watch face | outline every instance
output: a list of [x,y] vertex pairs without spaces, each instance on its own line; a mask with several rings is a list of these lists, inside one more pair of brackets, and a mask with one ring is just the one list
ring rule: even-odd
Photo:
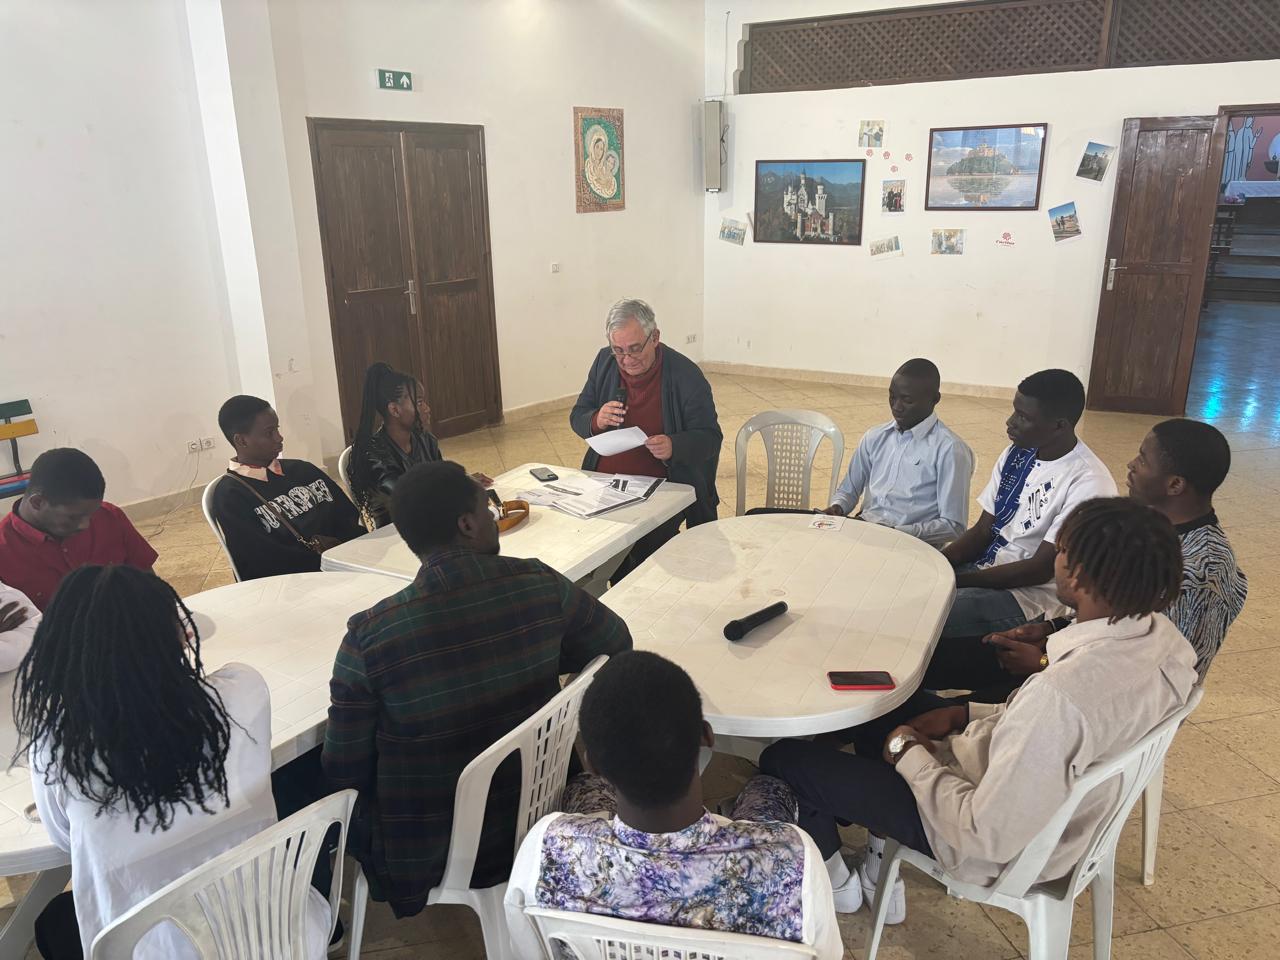
[[902,752],[907,743],[907,737],[903,734],[897,734],[891,740],[889,746],[890,753],[896,755]]

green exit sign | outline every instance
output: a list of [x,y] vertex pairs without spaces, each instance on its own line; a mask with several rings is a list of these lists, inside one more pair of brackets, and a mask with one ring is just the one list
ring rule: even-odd
[[389,90],[412,91],[412,73],[405,71],[378,69],[377,74],[377,81],[379,88]]

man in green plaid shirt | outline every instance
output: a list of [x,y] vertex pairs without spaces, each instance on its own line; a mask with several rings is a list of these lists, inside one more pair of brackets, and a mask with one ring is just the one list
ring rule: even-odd
[[[335,662],[327,733],[321,762],[333,788],[356,788],[361,792],[348,844],[362,864],[374,898],[388,902],[398,917],[417,914],[442,876],[448,852],[456,784],[461,771],[475,757],[530,716],[560,690],[559,676],[581,670],[595,656],[631,649],[631,635],[621,618],[540,561],[500,557],[497,526],[482,488],[455,462],[435,462],[414,467],[398,481],[392,496],[392,516],[398,532],[424,564],[413,584],[351,619]],[[520,779],[517,755],[500,765],[490,790],[472,886],[483,887],[505,882],[511,868]]]

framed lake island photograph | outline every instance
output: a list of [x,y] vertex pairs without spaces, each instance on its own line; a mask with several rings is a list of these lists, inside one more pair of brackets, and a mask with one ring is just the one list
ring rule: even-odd
[[763,160],[756,162],[754,242],[805,243],[823,245],[861,245],[865,160]]
[[944,128],[931,128],[925,210],[1038,210],[1047,131],[1047,123],[1023,125]]

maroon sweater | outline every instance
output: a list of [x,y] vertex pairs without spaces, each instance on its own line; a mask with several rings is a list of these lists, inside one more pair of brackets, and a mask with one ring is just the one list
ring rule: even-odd
[[[663,354],[661,344],[656,349],[655,361],[649,369],[637,377],[631,377],[620,369],[621,378],[627,393],[626,412],[622,428],[637,426],[648,436],[662,434],[663,428],[661,398]],[[613,474],[625,474],[666,478],[668,474],[667,466],[652,455],[646,447],[642,446],[617,455],[600,458],[597,471]]]

